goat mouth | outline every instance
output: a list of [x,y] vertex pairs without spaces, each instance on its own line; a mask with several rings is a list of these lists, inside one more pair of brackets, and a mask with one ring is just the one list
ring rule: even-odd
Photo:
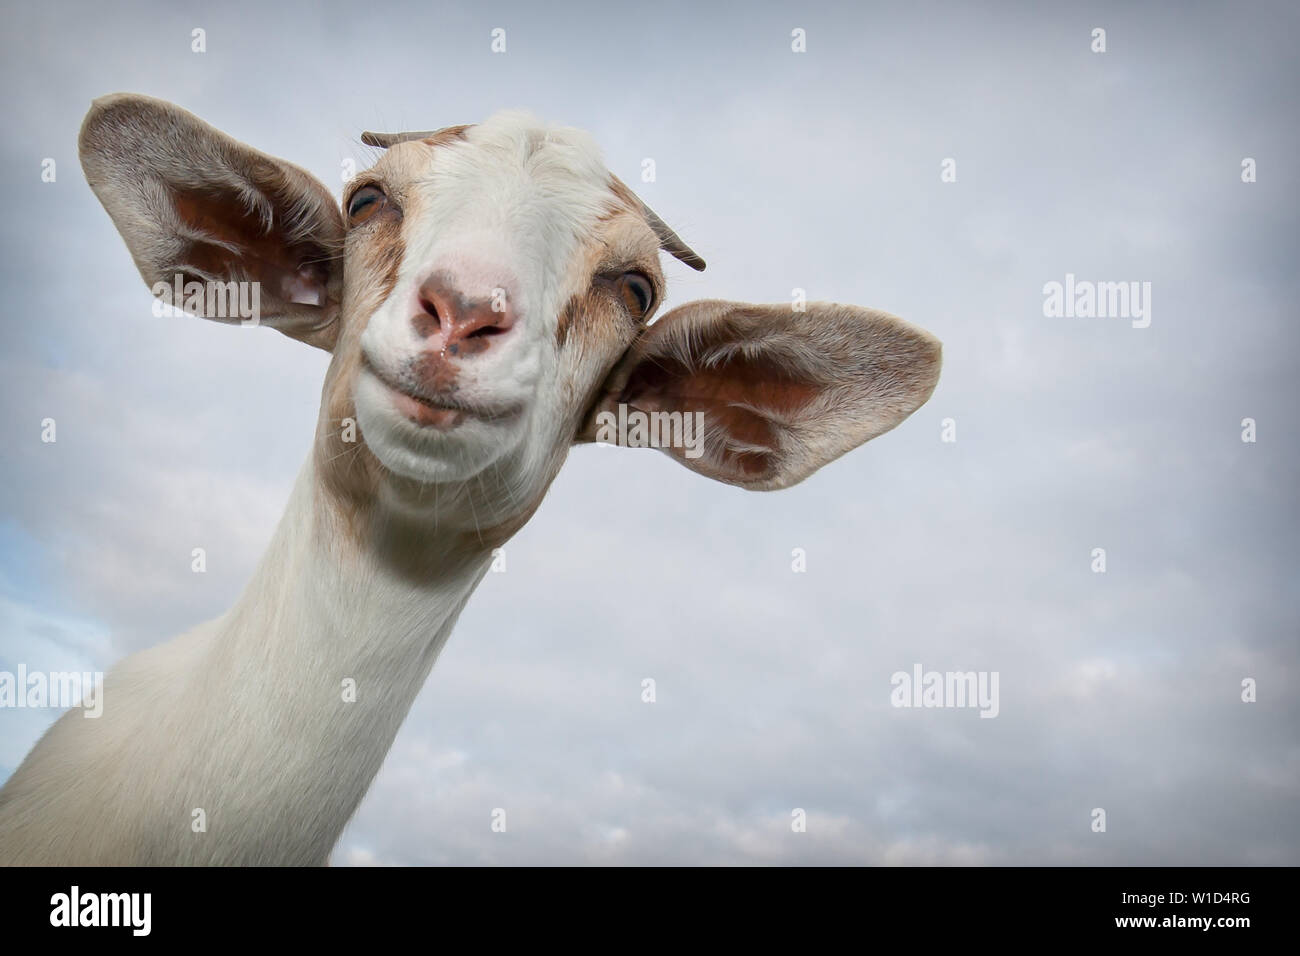
[[363,354],[362,369],[387,389],[391,396],[395,409],[411,423],[421,427],[431,427],[443,431],[449,431],[460,425],[468,416],[485,421],[498,421],[512,417],[519,412],[518,408],[493,409],[467,402],[449,395],[439,394],[435,396],[418,392],[383,373]]

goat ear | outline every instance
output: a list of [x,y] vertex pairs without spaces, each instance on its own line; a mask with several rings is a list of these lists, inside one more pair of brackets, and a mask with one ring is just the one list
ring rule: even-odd
[[611,373],[576,440],[612,442],[620,405],[626,406],[623,422],[632,411],[684,414],[702,425],[702,441],[683,429],[678,433],[689,440],[663,449],[687,467],[716,480],[759,491],[790,487],[846,452],[898,425],[928,399],[937,384],[941,363],[941,343],[930,334],[887,313],[858,307],[825,303],[808,303],[805,312],[794,312],[789,305],[754,305],[717,300],[691,302],[671,311],[646,330]]
[[157,293],[196,281],[222,294],[171,302],[203,317],[232,323],[249,320],[226,301],[238,288],[227,283],[250,283],[243,302],[257,302],[257,322],[329,351],[337,336],[337,318],[342,287],[342,247],[345,228],[339,208],[326,187],[301,168],[251,149],[171,103],[140,95],[117,94],[95,100],[80,129],[79,152],[86,178],[121,234],[143,279]]

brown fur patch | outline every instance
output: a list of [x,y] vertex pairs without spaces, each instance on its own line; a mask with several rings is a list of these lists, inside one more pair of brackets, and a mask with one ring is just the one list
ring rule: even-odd
[[405,244],[402,232],[402,218],[387,216],[369,232],[355,235],[357,262],[354,275],[348,277],[349,285],[360,281],[360,276],[365,275],[364,283],[366,299],[373,304],[370,311],[386,300],[395,287],[405,253]]
[[611,176],[609,182],[609,188],[616,200],[614,210],[625,210],[641,218],[641,203],[638,197],[617,177]]
[[352,396],[352,388],[360,371],[361,353],[356,341],[360,333],[348,329],[343,333],[349,340],[338,347],[325,380],[315,450],[317,475],[333,499],[345,523],[345,531],[358,540],[367,533],[369,516],[373,510],[384,469],[367,446],[356,422],[356,411]]
[[433,351],[422,351],[411,364],[411,373],[424,388],[436,393],[450,393],[456,391],[459,366],[445,357],[442,353]]
[[421,140],[425,144],[435,147],[466,139],[466,131],[471,128],[471,124],[447,127],[440,130],[432,135]]
[[556,331],[556,344],[562,349],[565,345],[578,313],[586,297],[575,293],[568,301],[558,316]]

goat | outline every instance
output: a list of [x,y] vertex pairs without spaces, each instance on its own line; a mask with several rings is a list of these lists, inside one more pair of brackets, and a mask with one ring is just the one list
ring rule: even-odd
[[[812,301],[805,309],[714,300],[688,302],[650,322],[666,293],[661,250],[700,270],[705,263],[605,166],[589,134],[506,112],[477,125],[362,137],[385,152],[346,186],[340,208],[324,185],[296,166],[251,149],[167,101],[119,93],[94,101],[80,132],[79,151],[85,175],[153,292],[245,282],[257,291],[258,323],[331,353],[313,447],[253,580],[225,615],[117,663],[104,684],[101,720],[63,715],[39,741],[0,792],[0,862],[8,864],[326,864],[493,553],[531,518],[574,443],[597,441],[602,424],[630,411],[698,417],[705,425],[693,450],[672,442],[661,450],[700,475],[747,489],[782,489],[904,420],[927,400],[938,382],[942,346],[929,334],[881,311]],[[200,317],[239,322],[199,294],[182,305]]]

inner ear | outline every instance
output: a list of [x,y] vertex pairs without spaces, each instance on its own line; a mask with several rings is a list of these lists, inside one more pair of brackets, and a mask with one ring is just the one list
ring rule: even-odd
[[[797,419],[816,401],[820,391],[817,383],[801,377],[774,355],[736,353],[722,363],[698,368],[684,356],[668,354],[634,364],[616,402],[646,413],[661,412],[702,413],[705,426],[714,439],[706,444],[715,478],[740,485],[773,477],[779,468],[780,428]],[[713,349],[708,343],[698,343],[706,351]]]
[[302,238],[295,239],[275,227],[275,219],[285,217],[288,211],[272,209],[269,223],[235,189],[208,188],[175,191],[172,204],[189,240],[176,267],[182,274],[191,269],[205,278],[240,276],[260,283],[266,294],[287,305],[323,306],[327,301],[331,261],[341,253],[341,248]]

